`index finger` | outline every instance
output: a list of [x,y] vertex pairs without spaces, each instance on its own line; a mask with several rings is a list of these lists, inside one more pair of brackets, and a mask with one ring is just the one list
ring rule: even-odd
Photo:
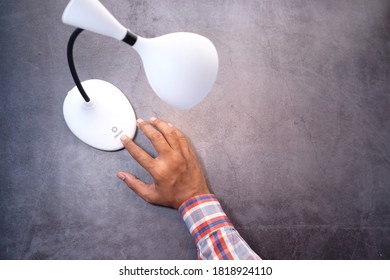
[[181,148],[180,147],[178,139],[178,136],[176,132],[178,130],[171,124],[169,124],[162,120],[154,117],[153,116],[150,120],[152,124],[153,125],[163,134],[166,140],[172,149],[177,151]]

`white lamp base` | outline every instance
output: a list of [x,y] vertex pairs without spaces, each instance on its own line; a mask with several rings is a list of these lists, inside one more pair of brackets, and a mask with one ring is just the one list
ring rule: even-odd
[[103,80],[92,79],[82,82],[84,88],[91,100],[90,102],[85,102],[76,86],[70,91],[69,91],[65,99],[63,106],[63,111],[65,120],[70,130],[82,141],[95,148],[106,151],[114,151],[124,148],[119,138],[123,134],[133,138],[136,130],[136,120],[135,113],[130,103],[124,94],[115,86]]

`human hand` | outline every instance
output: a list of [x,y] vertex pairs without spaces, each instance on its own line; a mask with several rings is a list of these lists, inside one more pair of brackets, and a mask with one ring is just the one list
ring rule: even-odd
[[135,160],[150,173],[154,181],[154,184],[147,184],[137,178],[133,175],[127,172],[118,172],[117,176],[121,179],[134,191],[147,202],[154,204],[175,208],[177,209],[183,202],[192,197],[197,195],[210,193],[208,188],[200,165],[196,157],[183,133],[171,124],[167,123],[162,120],[154,118],[150,118],[150,124],[140,118],[137,121],[138,126],[150,141],[158,154],[157,158],[153,158],[128,137],[123,134],[121,140],[126,149]]

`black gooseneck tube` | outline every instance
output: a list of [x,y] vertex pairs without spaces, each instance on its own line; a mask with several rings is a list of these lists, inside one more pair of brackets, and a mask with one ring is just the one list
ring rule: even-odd
[[[73,55],[73,49],[75,41],[78,36],[83,30],[84,29],[77,28],[72,34],[68,42],[67,49],[67,58],[71,74],[76,85],[85,102],[90,102],[90,99],[83,87],[77,74],[74,62]],[[136,35],[128,30],[126,35],[124,39],[122,41],[132,46],[136,43],[137,39],[137,35]]]
[[70,37],[67,48],[67,57],[70,70],[71,74],[76,85],[78,89],[85,101],[86,102],[90,102],[90,98],[89,97],[82,86],[79,78],[76,71],[74,63],[73,55],[73,51],[74,43],[79,34],[83,31],[83,29],[77,28],[72,34]]

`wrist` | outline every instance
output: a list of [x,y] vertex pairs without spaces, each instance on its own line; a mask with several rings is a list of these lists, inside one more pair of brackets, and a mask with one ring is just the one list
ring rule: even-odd
[[174,206],[175,209],[179,210],[181,206],[182,205],[186,202],[196,197],[204,195],[209,195],[210,193],[209,188],[208,190],[207,186],[204,188],[198,188],[191,190],[191,188],[188,189],[184,191],[178,192],[175,199],[176,200],[173,206]]
[[224,212],[218,200],[214,194],[201,194],[203,195],[198,195],[187,200],[179,207],[179,211],[187,227],[194,239],[196,243],[197,243],[209,234],[223,227],[233,227],[230,221]]
[[193,201],[198,201],[204,197],[212,197],[216,199],[216,196],[213,194],[209,192],[203,192],[205,193],[200,193],[194,194],[190,196],[186,199],[181,202],[176,208],[179,212],[184,211],[184,209],[188,206],[195,202]]

